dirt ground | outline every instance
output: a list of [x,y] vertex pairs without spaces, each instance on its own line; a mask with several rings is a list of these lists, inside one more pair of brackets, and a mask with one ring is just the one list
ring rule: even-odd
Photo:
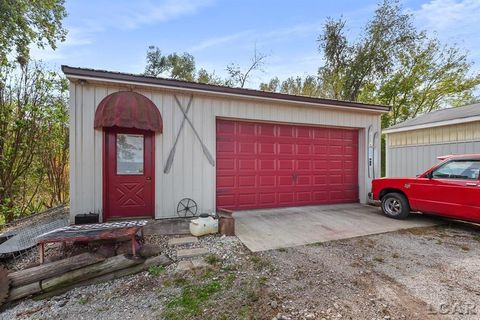
[[198,244],[209,249],[211,254],[204,258],[212,268],[185,273],[175,273],[175,265],[165,268],[153,268],[147,272],[105,283],[77,289],[58,297],[37,301],[29,299],[6,307],[0,313],[0,319],[236,319],[480,319],[480,228],[473,225],[455,223],[436,227],[416,229],[252,254],[234,237],[204,237]]

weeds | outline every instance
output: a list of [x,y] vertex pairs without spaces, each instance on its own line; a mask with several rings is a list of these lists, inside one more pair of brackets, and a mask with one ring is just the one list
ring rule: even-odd
[[78,303],[81,305],[85,305],[89,302],[89,298],[85,296],[83,296],[79,298]]
[[256,255],[251,255],[250,258],[252,262],[254,265],[254,269],[258,271],[260,271],[268,267],[270,264],[269,262],[261,258],[260,256]]
[[201,315],[202,310],[201,305],[209,300],[211,296],[220,291],[222,287],[219,281],[211,281],[204,284],[192,285],[188,285],[182,288],[182,290],[180,294],[172,298],[166,305],[166,309],[164,315],[165,319],[185,319]]
[[222,260],[217,255],[213,254],[208,254],[204,259],[208,264],[213,265],[219,264]]
[[165,267],[163,266],[152,266],[148,268],[148,273],[153,276],[158,276],[165,271]]

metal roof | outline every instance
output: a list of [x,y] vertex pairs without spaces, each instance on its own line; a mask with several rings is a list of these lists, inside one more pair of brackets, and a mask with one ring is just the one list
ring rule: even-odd
[[62,70],[67,77],[81,79],[99,79],[108,80],[112,82],[119,82],[142,85],[151,85],[161,87],[168,87],[174,89],[185,89],[199,91],[259,98],[312,104],[325,105],[342,108],[347,108],[370,111],[375,111],[383,113],[389,111],[390,107],[388,106],[347,101],[306,96],[294,95],[241,88],[234,88],[225,86],[206,84],[194,82],[172,79],[168,79],[127,73],[113,72],[109,71],[83,68],[79,68],[62,65]]
[[455,107],[438,110],[424,114],[390,127],[382,131],[385,133],[390,133],[420,129],[429,127],[441,126],[476,121],[480,121],[480,103],[478,103],[459,107]]

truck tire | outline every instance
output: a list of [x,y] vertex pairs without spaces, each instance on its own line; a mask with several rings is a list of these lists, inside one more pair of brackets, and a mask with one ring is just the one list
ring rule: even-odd
[[383,196],[381,200],[381,205],[383,213],[387,216],[392,218],[399,219],[404,219],[408,217],[410,213],[410,207],[408,202],[406,198],[403,194],[399,193],[392,192]]

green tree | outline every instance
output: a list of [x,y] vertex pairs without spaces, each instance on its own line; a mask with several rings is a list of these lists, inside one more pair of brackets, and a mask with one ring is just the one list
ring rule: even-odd
[[202,68],[198,71],[196,81],[200,83],[209,84],[219,85],[223,85],[225,82],[221,77],[216,75],[215,72],[209,73],[206,69]]
[[323,95],[331,98],[391,105],[393,110],[382,118],[382,126],[386,127],[447,105],[459,105],[474,100],[474,89],[480,82],[480,75],[471,73],[471,64],[468,60],[467,54],[455,46],[446,46],[441,44],[438,39],[428,37],[426,33],[415,28],[412,15],[404,12],[398,1],[386,0],[376,9],[373,19],[367,23],[360,38],[353,42],[348,41],[345,30],[346,24],[344,20],[327,20],[323,32],[319,37],[319,49],[326,63],[318,71]]
[[50,72],[37,62],[25,65],[13,64],[4,65],[0,69],[0,212],[7,223],[16,217],[28,213],[34,208],[41,206],[44,202],[36,196],[40,194],[50,194],[52,186],[49,181],[45,184],[44,179],[51,171],[44,161],[57,161],[49,158],[54,156],[58,147],[56,141],[66,142],[68,133],[65,129],[57,131],[56,126],[66,126],[65,119],[60,118],[56,109],[63,108],[62,117],[66,117],[66,106],[64,98],[59,99],[59,95],[65,92],[65,84],[55,72]]
[[260,83],[260,90],[267,91],[278,92],[282,93],[295,95],[314,96],[323,96],[321,84],[317,76],[306,76],[305,78],[299,77],[290,77],[281,82],[276,76],[267,83]]
[[195,78],[195,60],[193,56],[188,53],[179,54],[175,53],[172,53],[166,56],[162,54],[161,50],[158,47],[150,46],[147,51],[147,64],[145,70],[145,75],[157,77],[164,76],[180,80],[193,81]]
[[22,61],[28,61],[29,55],[29,45],[34,44],[41,48],[48,46],[55,49],[57,41],[64,41],[67,33],[62,25],[62,21],[67,15],[64,5],[64,0],[44,0],[40,1],[24,0],[0,0],[0,64],[6,64],[11,53]]
[[53,73],[53,80],[54,92],[45,111],[45,117],[41,127],[42,131],[38,155],[39,171],[45,176],[46,182],[41,190],[43,194],[42,204],[49,208],[57,205],[66,203],[69,196],[69,177],[68,173],[69,163],[69,128],[68,105],[68,80]]
[[201,68],[196,73],[196,66],[194,57],[188,53],[184,53],[180,55],[176,53],[172,53],[168,55],[164,55],[158,47],[154,46],[149,46],[146,56],[146,66],[144,74],[148,76],[159,77],[166,77],[176,79],[216,85],[223,85],[233,87],[244,87],[254,72],[263,70],[262,67],[264,66],[267,55],[260,53],[255,50],[249,65],[245,67],[232,63],[227,66],[226,70],[229,76],[224,79],[214,72],[209,72],[205,69]]
[[382,117],[382,126],[387,127],[409,119],[421,114],[430,112],[444,106],[457,106],[467,104],[475,100],[474,89],[480,82],[480,75],[469,75],[472,64],[468,61],[467,54],[454,47],[442,46],[437,39],[430,39],[423,35],[416,43],[402,51],[399,55],[395,69],[386,77],[376,82],[365,85],[359,100],[391,105],[391,112]]

